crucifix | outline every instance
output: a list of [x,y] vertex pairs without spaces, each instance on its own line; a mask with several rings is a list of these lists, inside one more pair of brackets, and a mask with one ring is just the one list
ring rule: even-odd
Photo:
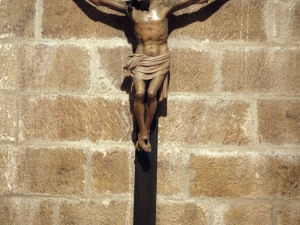
[[124,14],[128,16],[133,25],[137,44],[136,50],[134,54],[128,56],[125,62],[124,68],[130,70],[135,92],[135,96],[133,108],[134,113],[138,126],[138,136],[135,146],[137,151],[136,157],[140,164],[141,168],[136,165],[135,186],[134,219],[134,224],[138,225],[155,224],[156,200],[156,183],[157,149],[157,111],[158,101],[167,98],[167,92],[169,77],[170,59],[170,55],[167,42],[169,33],[168,28],[168,21],[171,15],[176,11],[187,7],[194,4],[208,3],[208,0],[88,0],[96,6],[104,6]]

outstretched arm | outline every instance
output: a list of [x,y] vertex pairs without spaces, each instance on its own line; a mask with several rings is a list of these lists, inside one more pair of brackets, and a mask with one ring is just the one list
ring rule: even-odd
[[122,13],[126,13],[127,11],[127,5],[125,1],[115,0],[87,0],[90,2],[98,6],[104,6],[114,10]]
[[174,12],[178,10],[182,9],[194,4],[199,4],[206,3],[209,1],[207,0],[170,0],[173,1],[172,13],[173,12]]

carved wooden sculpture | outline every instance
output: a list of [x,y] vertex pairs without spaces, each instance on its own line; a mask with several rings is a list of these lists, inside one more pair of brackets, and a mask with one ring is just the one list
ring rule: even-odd
[[[147,152],[151,152],[151,147],[149,139],[150,128],[152,121],[157,109],[157,92],[161,87],[160,99],[167,97],[167,87],[170,59],[167,42],[168,36],[168,19],[171,14],[176,11],[194,4],[199,4],[207,2],[209,0],[121,0],[88,0],[98,6],[104,6],[128,15],[133,24],[136,38],[138,43],[135,54],[129,56],[125,64],[126,69],[131,70],[131,74],[136,91],[134,105],[134,112],[139,128],[138,141],[136,146],[138,150],[143,150]],[[144,105],[145,94],[147,94],[147,103]]]

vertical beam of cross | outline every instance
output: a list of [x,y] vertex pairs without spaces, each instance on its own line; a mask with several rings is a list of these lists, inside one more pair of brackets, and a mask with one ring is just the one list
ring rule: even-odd
[[150,136],[150,143],[153,150],[149,153],[142,151],[136,151],[135,162],[135,173],[134,196],[134,225],[155,225],[156,219],[156,199],[157,177],[157,156],[158,134],[158,117],[157,112],[152,123],[151,131]]

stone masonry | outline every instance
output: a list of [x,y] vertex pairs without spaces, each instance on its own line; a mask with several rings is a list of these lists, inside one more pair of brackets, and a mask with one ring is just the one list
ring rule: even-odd
[[[170,19],[170,30],[169,43],[171,55],[171,74],[168,100],[166,106],[160,108],[157,196],[157,225],[300,225],[300,0],[230,0],[221,6],[222,0],[214,3],[200,6],[196,5],[175,13]],[[7,225],[92,225],[96,224],[131,225],[133,220],[134,148],[135,123],[132,112],[131,80],[128,72],[122,69],[123,62],[135,43],[134,33],[129,20],[122,15],[105,8],[98,10],[83,0],[0,0],[0,225]]]

